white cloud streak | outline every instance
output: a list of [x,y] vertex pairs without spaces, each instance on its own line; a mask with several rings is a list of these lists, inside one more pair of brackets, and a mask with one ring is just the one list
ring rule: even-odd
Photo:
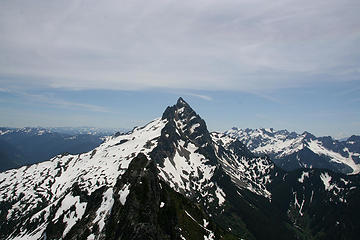
[[130,90],[161,88],[204,90],[231,90],[252,91],[302,86],[312,81],[344,81],[358,79],[358,72],[353,69],[360,69],[360,40],[360,1],[356,0],[306,0],[302,1],[290,0],[269,1],[265,0],[233,0],[217,1],[213,0],[187,1],[160,0],[156,1],[113,1],[44,1],[36,0],[29,2],[13,0],[5,0],[0,3],[0,82],[3,87],[18,87],[31,88],[35,86],[72,89],[107,89]]
[[0,88],[0,92],[2,92],[6,93],[10,92],[8,89]]
[[81,103],[72,101],[69,101],[59,98],[45,94],[33,94],[21,91],[15,90],[17,91],[10,91],[10,90],[6,92],[22,97],[23,97],[29,102],[36,102],[38,103],[50,105],[63,108],[77,110],[83,110],[93,112],[107,113],[111,111],[110,110],[104,107],[96,105],[90,104]]
[[180,95],[191,96],[196,97],[207,101],[211,101],[213,100],[212,97],[206,95],[191,93],[184,93]]

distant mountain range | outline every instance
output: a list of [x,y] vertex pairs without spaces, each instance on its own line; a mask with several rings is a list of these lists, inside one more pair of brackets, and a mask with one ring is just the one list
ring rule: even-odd
[[102,143],[104,136],[115,134],[109,130],[105,130],[101,133],[101,129],[91,128],[29,128],[8,128],[0,127],[0,171],[4,171],[9,169],[40,162],[47,160],[59,154],[66,153],[64,152],[75,154],[86,152],[96,147]]
[[181,97],[175,105],[168,107],[160,118],[154,120],[142,127],[136,127],[131,132],[106,137],[103,143],[86,153],[58,155],[44,162],[0,173],[0,239],[128,239],[135,240],[152,239],[207,240],[219,239],[276,240],[303,239],[357,239],[360,235],[360,209],[358,205],[360,201],[360,174],[348,175],[324,169],[301,169],[293,171],[286,171],[278,167],[265,155],[259,156],[248,149],[244,143],[229,134],[209,132],[205,122]]
[[52,127],[47,129],[53,132],[75,135],[85,134],[92,135],[109,136],[114,134],[117,132],[128,132],[129,130],[130,129],[122,128],[106,128],[88,127]]
[[278,166],[285,170],[293,170],[303,168],[321,168],[343,173],[348,174],[356,174],[360,172],[360,136],[353,135],[344,141],[335,140],[329,136],[325,137],[315,137],[312,133],[306,132],[299,134],[295,132],[290,132],[286,130],[262,129],[243,129],[233,128],[225,133],[225,134],[244,143],[251,151],[258,155],[268,155],[274,162]]
[[30,127],[18,128],[0,127],[0,135],[3,135],[16,132],[19,133],[28,133],[34,135],[41,135],[45,133],[59,133],[71,135],[94,135],[107,136],[112,135],[117,132],[125,132],[129,131],[129,129],[121,128],[108,128],[86,127],[46,127],[48,128],[42,127]]

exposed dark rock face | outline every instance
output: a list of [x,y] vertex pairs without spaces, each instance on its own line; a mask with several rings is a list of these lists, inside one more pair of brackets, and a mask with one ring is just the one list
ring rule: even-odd
[[[158,228],[158,215],[160,203],[160,188],[159,181],[156,174],[156,167],[153,161],[148,161],[145,155],[140,154],[132,160],[127,170],[121,178],[117,182],[114,189],[115,196],[114,194],[115,203],[110,216],[110,220],[107,229],[107,239],[160,239],[161,232]],[[130,187],[128,195],[124,206],[120,201],[119,192],[127,186]]]
[[210,142],[211,140],[210,134],[207,128],[205,121],[191,108],[189,104],[185,102],[182,98],[179,98],[176,105],[167,108],[163,114],[162,118],[166,119],[170,122],[174,123],[174,125],[179,131],[180,135],[186,137],[184,138],[189,139],[195,144],[200,146]]
[[[98,189],[89,195],[86,191],[82,191],[79,187],[77,183],[74,183],[72,190],[72,194],[75,196],[79,196],[81,202],[85,202],[87,203],[85,211],[84,216],[80,221],[78,221],[65,237],[62,237],[62,234],[66,226],[63,222],[63,220],[66,215],[67,214],[63,214],[59,220],[55,222],[50,222],[47,226],[45,233],[46,239],[60,239],[69,240],[86,239],[91,234],[100,236],[101,234],[98,229],[98,225],[92,223],[96,216],[96,212],[100,207],[102,203],[102,196],[106,189],[104,186]],[[52,212],[55,214],[55,211]]]
[[[157,175],[157,169],[154,161],[148,160],[144,154],[140,154],[133,159],[124,175],[117,181],[115,188],[115,202],[106,229],[106,239],[125,239],[130,240],[155,239],[183,239],[184,236],[187,239],[200,239],[209,231],[202,227],[193,219],[189,215],[193,216],[201,222],[204,219],[209,219],[201,209],[193,203],[174,191],[164,182],[160,181]],[[130,186],[129,193],[123,206],[120,200],[121,196],[118,193],[127,186]],[[209,229],[215,229],[214,234],[220,234],[222,231],[212,222]]]
[[[156,147],[154,149],[150,154],[150,157],[158,164],[160,168],[164,168],[164,163],[165,159],[169,159],[174,166],[180,163],[176,163],[175,154],[185,157],[186,161],[193,161],[190,156],[190,152],[187,147],[191,145],[196,149],[195,153],[200,154],[205,159],[204,163],[206,166],[214,168],[214,173],[222,175],[224,171],[218,161],[214,144],[206,125],[205,121],[180,97],[175,105],[167,108],[164,113],[162,118],[167,120],[167,124],[163,128]],[[217,189],[216,182],[214,182],[210,179],[204,180],[205,183],[201,190],[199,190],[199,182],[203,178],[205,173],[200,169],[193,169],[197,173],[186,173],[186,179],[181,179],[189,185],[189,189],[186,191],[183,189],[176,189],[180,192],[192,200],[196,201],[205,207],[205,211],[209,214],[214,215],[222,211],[218,206],[218,202],[202,196],[206,191],[214,196]]]
[[[181,140],[187,143],[193,143],[197,147],[199,147],[199,153],[209,155],[214,151],[211,148],[211,138],[205,122],[182,98],[179,98],[176,105],[167,108],[163,114],[162,119],[166,119],[169,121],[163,129],[157,146],[151,154],[152,159],[155,159],[158,163],[162,164],[162,160],[167,157],[174,158],[177,143]],[[213,156],[208,156],[211,164],[215,165],[216,163],[214,154]]]
[[236,140],[229,145],[228,149],[231,150],[238,156],[249,158],[255,158],[255,156],[243,143],[238,140]]

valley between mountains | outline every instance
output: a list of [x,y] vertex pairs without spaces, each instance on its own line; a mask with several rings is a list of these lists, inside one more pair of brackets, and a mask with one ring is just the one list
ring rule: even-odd
[[[357,239],[360,234],[360,207],[360,184],[358,154],[356,139],[348,139],[346,143],[333,143],[325,139],[318,140],[313,136],[282,133],[285,137],[269,131],[254,140],[255,132],[240,132],[236,129],[226,133],[209,132],[205,122],[181,97],[176,104],[167,108],[161,117],[142,127],[136,127],[130,132],[106,137],[103,143],[86,153],[58,155],[47,161],[0,173],[0,239],[134,239],[205,239]],[[279,140],[287,143],[286,147],[290,149],[291,144],[298,146],[285,153],[271,150],[270,144],[279,144]],[[314,154],[319,157],[306,162]],[[329,148],[328,144],[342,146]]]

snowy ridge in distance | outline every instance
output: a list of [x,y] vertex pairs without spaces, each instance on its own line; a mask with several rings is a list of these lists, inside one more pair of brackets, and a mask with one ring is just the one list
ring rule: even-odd
[[[360,137],[356,136],[352,136],[345,141],[341,141],[335,140],[330,137],[317,137],[307,132],[300,134],[293,132],[289,132],[286,130],[262,129],[243,129],[233,128],[224,133],[230,136],[230,137],[238,139],[242,142],[252,151],[257,154],[267,154],[281,167],[291,158],[288,156],[295,156],[290,159],[293,161],[297,160],[297,168],[313,168],[311,167],[327,168],[331,170],[351,174],[356,174],[360,173]],[[311,154],[319,156],[322,159],[315,161],[311,161]],[[312,153],[301,154],[308,150]],[[316,164],[323,164],[317,167]],[[319,161],[325,161],[322,163]]]

